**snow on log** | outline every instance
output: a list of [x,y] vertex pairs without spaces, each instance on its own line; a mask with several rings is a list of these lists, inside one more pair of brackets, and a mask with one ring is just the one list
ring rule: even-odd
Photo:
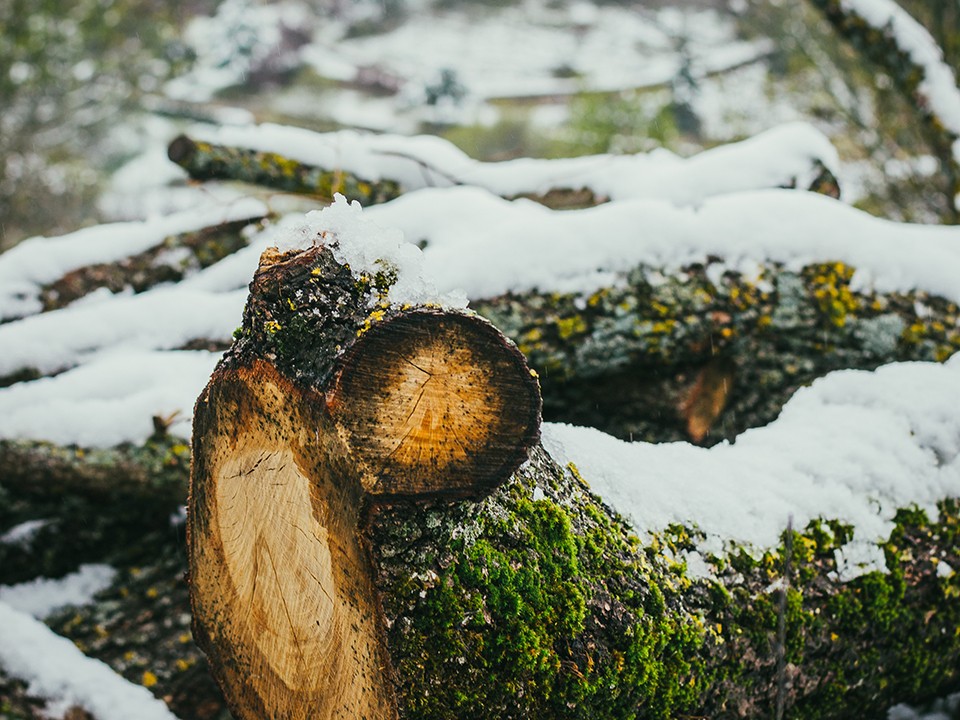
[[197,180],[230,179],[328,198],[338,192],[365,205],[382,203],[410,191],[426,187],[477,186],[507,198],[527,197],[557,208],[590,206],[612,199],[640,197],[659,198],[683,205],[694,204],[716,194],[772,187],[801,187],[837,197],[840,191],[835,178],[838,164],[837,153],[826,137],[806,123],[792,123],[769,130],[745,141],[715,148],[685,159],[661,149],[653,153],[621,156],[605,155],[552,160],[524,159],[489,163],[473,160],[449,142],[430,136],[411,137],[362,134],[352,131],[321,134],[298,128],[268,124],[245,127],[225,126],[214,131],[198,129],[194,137],[180,136],[169,145],[169,157]]
[[56,238],[37,237],[29,239],[0,255],[0,321],[7,321],[62,306],[102,286],[116,293],[128,287],[138,290],[158,283],[180,280],[191,265],[202,267],[215,262],[238,247],[237,243],[223,243],[224,239],[234,236],[240,228],[267,215],[267,209],[260,201],[244,198],[226,205],[194,209],[151,220],[122,222],[88,228]]
[[539,387],[519,351],[483,319],[458,309],[411,304],[419,295],[395,295],[398,267],[382,256],[365,268],[346,248],[353,238],[321,229],[314,235],[319,245],[302,251],[265,251],[253,282],[241,331],[198,401],[195,419],[188,538],[194,630],[235,715],[241,718],[396,717],[396,701],[384,626],[363,535],[369,505],[410,498],[480,497],[511,476],[539,435]]
[[942,50],[927,30],[893,0],[811,0],[843,37],[891,77],[899,88],[918,109],[924,122],[949,184],[949,204],[956,222],[960,199],[960,91],[954,69],[945,62]]
[[[587,210],[558,212],[527,202],[509,202],[474,187],[421,190],[365,212],[380,225],[401,228],[408,239],[423,244],[423,264],[444,291],[465,288],[474,308],[493,321],[522,348],[550,391],[546,398],[548,417],[598,426],[622,437],[653,440],[730,438],[744,428],[770,421],[794,389],[835,368],[870,368],[896,360],[944,360],[960,347],[957,304],[960,299],[960,236],[955,228],[900,224],[881,220],[809,192],[766,191],[713,198],[694,211],[653,200],[620,201]],[[217,357],[199,348],[225,348],[241,318],[246,285],[263,250],[297,228],[292,217],[250,238],[250,245],[177,284],[136,295],[107,298],[0,325],[0,375],[12,386],[0,389],[0,436],[105,447],[122,442],[141,442],[153,433],[151,417],[180,412],[171,430],[184,437],[192,403]],[[113,409],[100,427],[75,420],[108,401]],[[123,367],[120,342],[125,352],[144,353]],[[67,369],[55,378],[12,382]],[[421,250],[406,244],[408,254],[420,256]]]
[[42,623],[0,601],[0,665],[15,676],[28,681],[31,694],[57,702],[62,712],[77,707],[92,714],[97,720],[127,720],[134,718],[145,720],[178,720],[163,701],[156,698],[145,688],[128,682],[103,663],[85,656],[72,642],[56,635]]

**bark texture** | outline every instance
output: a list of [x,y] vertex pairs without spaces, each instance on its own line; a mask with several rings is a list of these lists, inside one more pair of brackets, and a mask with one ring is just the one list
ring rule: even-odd
[[[466,462],[448,444],[425,454],[368,452],[381,436],[436,442],[448,390],[458,402],[498,403],[470,390],[476,361],[448,352],[465,368],[434,396],[436,347],[483,346],[493,359],[512,351],[488,324],[471,316],[389,305],[390,276],[356,277],[322,247],[296,256],[269,255],[253,284],[241,331],[198,405],[190,520],[191,586],[183,578],[187,560],[180,527],[169,528],[163,499],[155,501],[153,522],[112,537],[99,555],[126,568],[96,605],[51,617],[54,629],[165,699],[182,719],[226,717],[226,702],[209,677],[219,678],[237,717],[286,716],[276,708],[291,687],[307,713],[330,701],[317,687],[318,678],[353,678],[341,664],[358,655],[381,673],[347,685],[366,690],[338,708],[375,718],[583,718],[770,717],[782,686],[790,718],[882,717],[895,702],[919,702],[955,690],[960,682],[960,575],[938,571],[942,563],[959,568],[960,505],[945,497],[935,518],[907,507],[883,547],[888,571],[838,583],[834,551],[848,541],[853,530],[824,516],[792,536],[784,672],[777,673],[778,582],[786,572],[786,543],[757,557],[737,548],[714,560],[717,579],[692,579],[680,557],[702,540],[694,529],[675,526],[641,544],[626,522],[594,496],[575,466],[560,467],[536,444],[527,463],[501,484],[520,457],[491,463]],[[484,311],[516,335],[547,381],[604,376],[604,355],[618,372],[675,357],[702,376],[683,402],[688,414],[675,431],[688,434],[690,417],[707,426],[725,403],[724,380],[739,376],[744,358],[766,346],[768,372],[795,378],[784,358],[821,353],[839,363],[863,356],[879,362],[903,352],[941,360],[957,349],[957,307],[933,297],[859,295],[848,288],[852,270],[831,264],[793,273],[771,266],[752,279],[693,268],[667,282],[640,269],[625,287],[586,298],[533,296],[495,299]],[[32,491],[27,459],[47,453],[66,496],[90,496],[77,517],[108,515],[97,504],[113,486],[107,470],[140,450],[92,455],[22,443],[3,445],[3,468],[25,467],[19,482],[3,481],[17,508]],[[184,473],[185,452],[160,435],[154,453],[174,489]],[[149,508],[154,474],[117,471]],[[68,554],[69,527],[58,544],[41,534],[31,540],[34,556]],[[296,616],[330,620],[332,631],[307,638],[305,627],[277,621]],[[531,376],[520,372],[504,397],[531,391]],[[253,666],[274,679],[267,683],[242,683]],[[538,315],[542,337],[532,339],[522,320]],[[378,412],[403,398],[416,400],[407,412]],[[245,598],[247,615],[230,617],[226,605]],[[756,340],[730,355],[739,338],[769,337],[769,346]],[[396,383],[378,382],[383,367],[395,368]],[[447,458],[447,474],[421,458]],[[523,404],[519,414],[535,427],[535,411]],[[3,562],[0,582],[13,582],[11,565]],[[445,480],[438,489],[425,487],[434,473]],[[501,434],[534,439],[535,435],[505,428]],[[98,468],[91,476],[77,472],[86,461]],[[487,480],[443,490],[467,477]],[[294,651],[285,655],[274,647],[280,638]],[[478,375],[495,378],[495,362]],[[197,571],[211,560],[218,573]],[[265,633],[250,629],[259,616]],[[492,418],[478,413],[477,428]]]
[[168,149],[169,158],[182,167],[196,180],[234,180],[316,197],[331,202],[335,193],[343,194],[349,201],[358,200],[365,206],[385,202],[400,195],[402,191],[398,183],[391,180],[368,180],[334,168],[318,168],[274,153],[217,145],[181,135],[172,141]]
[[943,361],[960,349],[960,313],[955,303],[919,292],[883,294],[852,289],[853,268],[841,263],[817,264],[795,271],[768,262],[749,277],[725,267],[718,258],[704,265],[691,266],[669,274],[658,268],[637,267],[622,283],[587,296],[548,294],[507,295],[473,303],[474,308],[514,340],[541,377],[545,419],[596,427],[621,438],[655,442],[686,440],[710,445],[772,421],[795,390],[832,370],[847,368],[872,369],[882,364],[903,360]]
[[[785,574],[785,544],[758,557],[735,551],[717,560],[718,580],[690,579],[680,555],[700,542],[697,533],[678,526],[642,544],[622,519],[595,497],[575,466],[559,467],[539,448],[507,483],[479,502],[439,500],[381,505],[371,514],[365,536],[371,547],[401,718],[770,718],[779,685],[785,684],[787,718],[885,717],[892,703],[921,703],[955,690],[960,682],[960,642],[954,629],[960,624],[960,575],[937,572],[941,562],[959,567],[960,507],[955,499],[942,501],[937,518],[904,509],[884,547],[889,574],[872,573],[843,584],[836,580],[835,550],[850,538],[851,528],[821,520],[796,531],[792,540],[791,583],[786,609],[786,662],[783,676],[777,673],[777,583]],[[132,680],[149,685],[182,718],[227,718],[224,703],[189,632],[189,605],[182,543],[149,535],[140,548],[147,563],[122,572],[96,605],[61,612],[49,620],[52,627]]]

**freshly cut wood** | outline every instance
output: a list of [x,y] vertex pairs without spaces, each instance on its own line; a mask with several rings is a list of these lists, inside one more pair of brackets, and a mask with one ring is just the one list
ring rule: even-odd
[[539,390],[521,354],[489,323],[470,313],[432,308],[397,308],[385,303],[370,312],[376,289],[354,280],[323,245],[298,253],[266,252],[252,286],[241,334],[214,374],[196,406],[188,538],[195,635],[238,718],[391,718],[397,713],[392,669],[371,560],[363,538],[370,504],[439,496],[483,496],[512,475],[539,434]]

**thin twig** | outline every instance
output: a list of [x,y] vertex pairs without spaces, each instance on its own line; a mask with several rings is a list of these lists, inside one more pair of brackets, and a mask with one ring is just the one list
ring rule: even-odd
[[793,542],[793,519],[791,514],[788,518],[785,546],[784,568],[778,612],[777,668],[777,691],[775,720],[783,720],[786,697],[786,622],[787,596],[790,586],[792,552]]

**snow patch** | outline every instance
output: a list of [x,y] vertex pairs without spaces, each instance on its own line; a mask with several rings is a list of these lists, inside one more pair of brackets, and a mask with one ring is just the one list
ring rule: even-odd
[[158,246],[167,237],[233,221],[263,217],[268,212],[263,203],[251,198],[241,198],[224,205],[207,206],[143,221],[113,223],[87,228],[56,238],[36,237],[24,241],[0,256],[0,321],[40,312],[42,308],[39,295],[42,286],[57,280],[73,270],[89,265],[114,262]]
[[134,351],[115,351],[97,356],[84,365],[55,376],[17,384],[0,389],[0,437],[47,440],[62,445],[79,445],[87,447],[110,447],[126,442],[141,443],[154,432],[152,416],[174,417],[168,432],[177,437],[190,438],[193,405],[212,373],[221,354],[202,351],[152,352]]
[[28,683],[28,693],[53,701],[60,707],[80,706],[99,720],[176,720],[176,716],[144,687],[128,682],[103,662],[87,657],[69,640],[55,634],[46,626],[26,613],[15,609],[4,601],[0,601],[0,664],[7,673]]
[[424,243],[425,268],[443,288],[463,288],[469,298],[490,298],[509,291],[541,290],[590,293],[610,283],[611,273],[621,274],[641,264],[673,270],[689,263],[703,263],[709,255],[721,257],[729,267],[756,268],[757,262],[776,261],[796,270],[809,263],[841,261],[861,270],[859,281],[880,293],[921,289],[960,302],[960,229],[955,227],[903,224],[879,219],[827,197],[811,193],[771,189],[712,197],[698,207],[679,208],[663,200],[641,199],[625,200],[577,211],[553,211],[531,201],[508,201],[478,187],[421,190],[366,210],[371,217],[384,225],[399,227],[409,239]]
[[709,449],[678,442],[654,445],[621,441],[594,429],[547,423],[543,427],[543,445],[560,464],[574,462],[593,490],[632,521],[639,532],[659,532],[672,523],[695,525],[709,538],[701,550],[721,551],[726,541],[762,550],[776,545],[792,514],[797,529],[816,518],[835,519],[854,525],[855,539],[842,549],[841,576],[844,580],[864,572],[886,569],[876,544],[889,536],[897,509],[915,504],[936,518],[936,501],[960,493],[960,356],[943,365],[928,363],[894,363],[872,372],[850,370],[835,372],[798,391],[771,425],[746,431],[732,444],[725,443]]
[[405,191],[455,185],[473,185],[508,198],[527,193],[545,193],[551,189],[591,189],[597,196],[618,199],[643,197],[664,199],[679,205],[691,205],[717,194],[796,184],[806,187],[813,183],[816,162],[838,175],[839,162],[836,150],[825,136],[806,122],[784,124],[743,141],[709,150],[685,159],[662,149],[646,154],[626,155],[599,155],[560,159],[523,158],[500,162],[478,162],[447,141],[431,136],[378,135],[348,130],[320,134],[296,127],[268,124],[242,127],[196,128],[194,136],[212,143],[276,153],[323,169],[348,171],[365,180],[389,179],[399,182]]
[[50,524],[51,521],[47,519],[35,519],[20,523],[9,529],[2,535],[0,535],[0,544],[13,545],[24,547],[30,546],[37,534],[45,527]]
[[302,222],[291,228],[285,228],[284,238],[277,243],[280,249],[302,249],[307,241],[320,241],[328,245],[337,261],[349,267],[354,277],[372,277],[384,272],[394,279],[389,289],[386,300],[393,305],[419,305],[432,304],[454,308],[465,308],[467,303],[465,295],[454,288],[441,296],[424,273],[423,253],[418,247],[404,240],[404,234],[395,228],[387,229],[365,216],[358,201],[349,202],[338,192],[332,205],[321,210],[308,213]]
[[82,564],[77,571],[58,579],[38,578],[31,581],[10,586],[0,585],[0,602],[5,603],[12,609],[42,620],[50,615],[53,611],[66,606],[79,606],[89,604],[96,594],[108,587],[116,575],[116,570],[108,565],[98,564]]

